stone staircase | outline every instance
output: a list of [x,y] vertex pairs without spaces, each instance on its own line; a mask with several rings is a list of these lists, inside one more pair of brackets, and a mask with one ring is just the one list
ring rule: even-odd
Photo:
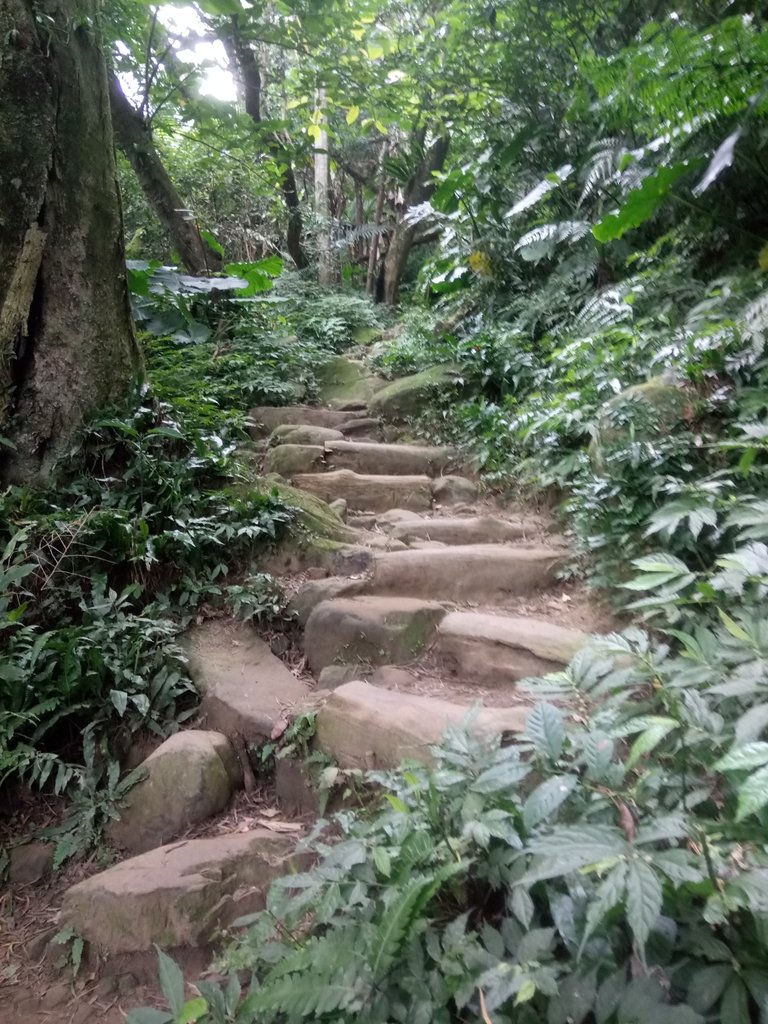
[[[297,549],[291,556],[294,611],[302,628],[307,672],[291,671],[249,625],[214,619],[192,629],[187,636],[190,670],[204,695],[196,729],[218,733],[216,744],[203,744],[221,783],[220,759],[229,788],[239,783],[237,764],[220,747],[264,742],[303,708],[318,708],[316,744],[343,768],[392,768],[407,758],[430,762],[430,747],[480,699],[484,705],[471,726],[479,733],[517,734],[523,730],[529,705],[514,685],[522,678],[561,669],[588,640],[587,633],[552,616],[523,614],[520,606],[554,588],[567,555],[563,541],[535,519],[495,508],[481,496],[473,473],[451,448],[384,441],[381,420],[355,399],[336,408],[302,406],[257,408],[252,413],[254,446],[268,475],[334,506],[322,511],[338,539]],[[271,878],[297,868],[292,839],[258,828],[243,835],[167,843],[176,836],[139,838],[148,803],[170,791],[185,799],[176,781],[185,769],[183,733],[173,739],[182,761],[163,754],[164,745],[146,762],[148,776],[134,788],[115,839],[136,856],[74,886],[65,896],[61,921],[105,955],[140,953],[156,943],[166,947],[203,944],[240,914],[260,907]],[[174,815],[197,821],[203,803],[192,796]]]

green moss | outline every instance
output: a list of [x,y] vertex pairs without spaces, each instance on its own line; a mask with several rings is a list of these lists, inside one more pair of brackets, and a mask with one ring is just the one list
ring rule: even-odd
[[437,365],[416,374],[398,379],[381,390],[370,400],[369,407],[372,415],[380,415],[386,419],[396,420],[409,418],[419,413],[422,409],[425,401],[438,395],[448,393],[456,388],[456,375],[459,371],[457,367],[450,365]]

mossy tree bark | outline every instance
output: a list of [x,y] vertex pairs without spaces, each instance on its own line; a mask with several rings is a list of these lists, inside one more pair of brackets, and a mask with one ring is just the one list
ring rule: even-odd
[[76,7],[65,0],[0,0],[0,124],[0,432],[15,448],[0,447],[0,478],[9,481],[40,481],[49,476],[57,458],[68,445],[85,416],[101,406],[120,400],[141,366],[132,329],[125,273],[119,193],[116,180],[105,61],[98,40],[98,0],[80,0]]
[[398,301],[400,284],[415,237],[418,230],[418,226],[409,224],[405,218],[409,209],[429,200],[435,189],[434,172],[442,169],[448,152],[449,140],[448,136],[440,136],[429,146],[419,163],[406,188],[402,212],[392,234],[383,267],[384,280],[383,293],[384,302],[391,305]]
[[139,111],[135,109],[125,95],[116,76],[113,72],[108,79],[112,120],[116,143],[128,159],[148,202],[166,229],[184,265],[192,274],[203,275],[221,270],[221,258],[202,238],[194,218],[187,208],[166,170],[158,153],[149,128]]

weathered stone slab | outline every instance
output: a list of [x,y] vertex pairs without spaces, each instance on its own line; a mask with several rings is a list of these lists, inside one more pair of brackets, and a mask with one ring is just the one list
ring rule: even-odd
[[382,511],[396,506],[418,511],[430,509],[432,501],[429,477],[423,476],[359,475],[347,469],[319,474],[301,474],[294,477],[295,485],[308,491],[325,501],[330,501],[344,497],[350,510]]
[[322,447],[328,441],[342,440],[345,436],[337,429],[316,426],[284,424],[275,428],[269,439],[272,445],[292,444],[307,445],[318,445]]
[[501,602],[510,597],[529,594],[555,583],[557,570],[565,563],[564,552],[546,548],[528,548],[487,544],[376,553],[373,574],[366,583],[364,592],[378,594],[401,594],[444,601],[471,601],[489,604]]
[[248,428],[251,437],[255,439],[269,436],[275,428],[285,424],[315,426],[340,429],[342,424],[353,418],[353,414],[332,410],[318,406],[297,405],[293,406],[267,406],[255,407],[248,412],[251,423]]
[[398,520],[391,530],[391,536],[406,542],[413,540],[430,540],[450,545],[502,543],[520,540],[536,533],[534,526],[522,520],[504,520],[489,516],[476,517],[412,518]]
[[438,629],[436,652],[442,664],[462,680],[476,682],[486,686],[510,684],[518,680],[561,670],[590,639],[585,633],[544,620],[517,616],[504,616],[459,611],[448,614],[442,621]]
[[439,477],[432,482],[432,495],[435,505],[452,506],[472,503],[478,498],[478,486],[472,481],[464,477],[453,475]]
[[375,394],[369,403],[369,408],[372,414],[381,416],[386,419],[397,421],[410,419],[422,411],[426,400],[438,394],[445,394],[457,390],[456,378],[460,372],[457,366],[434,366],[419,373],[396,380]]
[[423,475],[434,477],[456,460],[456,452],[451,448],[421,445],[391,444],[341,440],[325,443],[325,461],[330,469],[349,469],[357,473],[380,475]]
[[315,472],[323,469],[325,462],[325,452],[323,447],[315,445],[291,444],[285,443],[267,450],[264,461],[264,470],[268,473],[275,473],[288,479],[299,473]]
[[249,832],[211,838],[189,840],[161,847],[122,862],[71,887],[64,896],[60,921],[62,928],[70,928],[104,954],[132,953],[151,949],[155,943],[165,948],[205,945],[217,929],[264,906],[265,891],[273,879],[295,869],[294,840],[263,828]]
[[[461,723],[470,711],[469,707],[429,697],[396,692],[378,688],[367,683],[354,681],[337,688],[319,712],[317,724],[317,742],[320,749],[332,756],[342,768],[384,768],[395,767],[407,759],[429,764],[432,760],[429,748],[440,741],[447,728]],[[471,727],[478,734],[518,733],[523,730],[529,707],[482,708]]]
[[189,657],[190,674],[202,693],[201,718],[208,727],[227,734],[240,733],[247,740],[257,740],[269,737],[275,724],[283,715],[283,709],[300,705],[307,695],[307,686],[289,671],[250,626],[229,620],[210,620],[186,633],[185,642]]
[[227,737],[220,733],[201,730],[187,730],[169,737],[140,765],[147,773],[128,793],[126,804],[120,811],[120,820],[110,824],[107,837],[117,846],[132,853],[141,853],[174,839],[189,827],[223,810],[229,802],[234,787],[242,784],[242,771],[236,755]]
[[343,597],[321,603],[310,614],[305,628],[304,647],[308,662],[315,676],[332,663],[406,664],[415,660],[434,636],[438,624],[445,614],[445,610],[439,603],[404,597]]

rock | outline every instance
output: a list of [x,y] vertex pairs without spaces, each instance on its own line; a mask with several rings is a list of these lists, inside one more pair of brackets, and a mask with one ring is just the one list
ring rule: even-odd
[[451,448],[420,445],[389,444],[342,440],[327,442],[325,446],[325,461],[330,469],[348,469],[358,473],[381,475],[421,475],[434,476],[440,473],[457,458],[455,451]]
[[228,805],[234,787],[242,785],[242,770],[235,752],[226,736],[220,733],[193,729],[175,734],[162,743],[140,766],[148,774],[129,790],[125,806],[120,811],[120,820],[109,824],[107,833],[109,840],[118,847],[131,853],[142,853],[173,840],[188,828],[222,811]]
[[334,541],[349,541],[355,538],[355,532],[348,528],[335,511],[321,498],[288,484],[278,476],[258,476],[251,479],[250,487],[265,493],[275,492],[285,503],[296,510],[299,523],[310,533],[322,538]]
[[477,499],[478,493],[477,485],[470,480],[459,476],[449,475],[440,477],[432,482],[432,493],[433,501],[438,505],[446,505],[450,506],[473,502]]
[[282,444],[276,447],[269,448],[264,459],[264,470],[268,473],[274,473],[289,479],[298,473],[313,472],[323,470],[325,455],[324,450],[321,446],[290,444]]
[[381,426],[381,422],[378,418],[368,417],[353,418],[343,424],[343,436],[371,435],[378,438]]
[[397,506],[410,508],[417,511],[431,508],[430,478],[423,476],[360,475],[346,469],[322,474],[305,474],[294,477],[295,485],[326,501],[342,497],[347,501],[350,510],[380,511]]
[[358,592],[362,589],[363,583],[361,579],[354,580],[344,577],[327,577],[323,579],[311,580],[303,584],[290,600],[289,609],[294,612],[299,623],[304,625],[315,607],[322,602],[338,597],[349,596]]
[[363,535],[363,542],[365,546],[371,549],[376,550],[392,551],[397,550],[406,550],[408,545],[403,542],[385,534],[369,532]]
[[[469,707],[433,698],[381,689],[364,682],[354,681],[335,690],[318,714],[316,740],[320,749],[334,758],[341,768],[389,768],[398,766],[406,758],[429,764],[433,761],[429,748],[441,740],[447,727],[461,723],[471,711]],[[523,730],[529,708],[525,707],[483,708],[472,722],[471,731],[481,734],[518,733]]]
[[248,430],[252,438],[256,439],[269,436],[278,426],[287,425],[319,426],[338,430],[348,420],[354,418],[348,413],[335,411],[321,407],[302,405],[279,407],[269,406],[257,407],[250,410]]
[[326,665],[320,672],[318,678],[318,687],[323,690],[331,691],[348,682],[355,680],[367,679],[371,673],[371,667],[367,665],[355,664]]
[[201,717],[208,727],[227,734],[240,733],[246,741],[268,738],[275,724],[283,717],[286,706],[301,705],[308,694],[305,684],[290,672],[271,652],[269,646],[256,635],[252,627],[230,620],[211,620],[189,630],[185,637],[185,645],[188,652],[190,674],[203,695]]
[[269,439],[271,445],[293,444],[300,445],[324,446],[327,441],[343,440],[344,435],[340,430],[316,426],[284,424],[275,428]]
[[375,513],[359,513],[347,516],[347,524],[354,529],[366,529],[376,526],[377,518]]
[[472,681],[488,686],[509,684],[521,679],[560,671],[589,640],[587,634],[544,620],[515,616],[503,616],[458,611],[449,613],[442,621],[438,629],[436,652],[441,663],[464,681]]
[[52,872],[55,848],[54,843],[40,842],[30,842],[14,848],[10,852],[9,881],[15,885],[34,884]]
[[357,326],[352,331],[352,337],[355,343],[359,345],[370,345],[382,337],[383,333],[381,328],[366,326]]
[[98,953],[109,955],[150,950],[155,943],[164,948],[205,945],[215,932],[240,916],[264,907],[264,893],[273,879],[297,867],[293,851],[295,840],[263,828],[248,832],[184,841],[160,847],[122,862],[73,886],[64,894],[60,920],[61,928],[70,928],[94,946]]
[[432,367],[419,373],[396,380],[376,393],[369,402],[369,409],[372,414],[394,421],[410,420],[422,411],[427,400],[439,395],[448,395],[457,390],[456,378],[459,371],[457,367],[446,365]]
[[348,506],[346,499],[340,498],[329,503],[329,507],[333,509],[338,514],[342,520],[346,521]]
[[452,518],[411,518],[398,520],[393,526],[390,532],[391,536],[407,542],[413,540],[437,541],[447,545],[502,543],[519,540],[536,533],[534,526],[521,520],[513,521],[503,520],[488,516],[481,517]]
[[281,808],[288,814],[301,816],[308,815],[319,815],[319,798],[304,764],[289,758],[279,758],[275,764],[275,789],[277,800]]
[[693,416],[692,402],[693,398],[689,391],[672,383],[667,383],[662,375],[640,384],[629,387],[605,403],[597,413],[595,435],[590,446],[590,455],[597,469],[603,468],[608,450],[630,442],[630,437],[635,440],[651,440],[666,434],[676,425]]
[[364,363],[338,356],[331,359],[320,367],[317,374],[320,384],[319,396],[322,402],[334,409],[343,410],[365,410],[375,392],[386,386],[386,381],[370,373]]
[[[371,569],[373,562],[373,553],[371,549],[362,545],[343,544],[322,538],[300,539],[284,543],[274,552],[261,560],[260,566],[263,571],[276,575],[301,572],[310,572],[316,569],[323,569],[322,575],[364,574]],[[355,534],[357,540],[360,536]]]
[[375,521],[380,524],[397,524],[404,520],[419,520],[422,518],[416,514],[411,510],[398,508],[391,508],[375,517]]
[[373,574],[365,583],[363,592],[373,594],[407,594],[413,597],[428,598],[439,597],[441,601],[475,601],[488,604],[502,602],[509,597],[530,594],[555,582],[557,570],[565,563],[565,553],[554,549],[511,547],[487,544],[376,553]]
[[310,667],[315,675],[333,663],[391,664],[412,662],[420,655],[434,635],[438,624],[445,614],[445,610],[439,603],[404,597],[374,597],[337,598],[319,604],[308,617],[304,634],[304,650]]

